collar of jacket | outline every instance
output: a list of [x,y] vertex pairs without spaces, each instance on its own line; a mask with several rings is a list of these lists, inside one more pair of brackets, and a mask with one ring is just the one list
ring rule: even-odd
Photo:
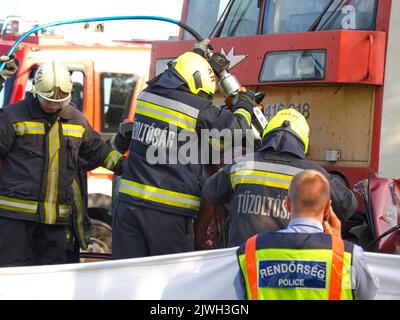
[[281,153],[290,153],[302,159],[305,159],[304,148],[303,144],[299,140],[299,139],[289,132],[281,130],[282,131],[278,131],[272,132],[266,135],[263,140],[263,145],[259,151],[264,151],[271,150]]
[[[33,120],[34,119],[38,119],[43,118],[46,116],[41,107],[39,102],[37,98],[34,98],[32,94],[31,93],[27,93],[27,99],[26,97],[29,112]],[[71,120],[72,116],[69,106],[65,106],[58,114],[59,117],[66,120]]]
[[157,86],[168,89],[178,89],[184,91],[190,92],[186,85],[186,83],[175,71],[170,68],[169,68],[153,79],[146,83],[150,86]]

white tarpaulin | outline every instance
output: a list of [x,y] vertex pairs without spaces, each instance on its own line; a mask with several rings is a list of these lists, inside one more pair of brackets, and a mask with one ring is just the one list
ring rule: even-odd
[[[0,299],[156,299],[180,299],[201,300],[236,299],[233,281],[238,269],[235,253],[236,248],[219,250],[205,251],[156,257],[123,260],[64,265],[9,268],[0,268]],[[377,299],[400,299],[400,256],[376,254],[366,254],[367,261],[372,272],[379,277],[380,284]]]

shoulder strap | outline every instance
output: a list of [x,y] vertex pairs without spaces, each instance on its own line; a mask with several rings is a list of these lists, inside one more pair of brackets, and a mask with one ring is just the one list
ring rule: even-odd
[[258,235],[256,235],[251,238],[247,240],[245,248],[245,260],[246,268],[247,272],[248,282],[250,289],[251,295],[249,300],[258,300],[258,293],[257,274],[256,251],[256,243]]
[[341,238],[336,236],[332,236],[332,258],[331,275],[329,293],[329,300],[340,300],[341,296],[342,282],[342,275],[344,260],[344,243]]

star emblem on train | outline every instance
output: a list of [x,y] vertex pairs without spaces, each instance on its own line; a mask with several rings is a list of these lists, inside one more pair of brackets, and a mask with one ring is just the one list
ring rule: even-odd
[[234,52],[235,48],[233,46],[227,54],[224,49],[224,48],[221,49],[221,53],[225,55],[230,62],[230,66],[229,68],[231,69],[238,64],[248,56],[244,55],[235,55]]

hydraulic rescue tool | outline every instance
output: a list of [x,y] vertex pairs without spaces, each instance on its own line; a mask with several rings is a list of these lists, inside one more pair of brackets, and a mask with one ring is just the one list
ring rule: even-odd
[[[218,85],[222,93],[226,99],[225,100],[227,107],[231,107],[239,92],[244,91],[248,90],[240,84],[236,77],[229,72],[229,61],[219,53],[212,53],[212,47],[208,45],[206,56],[218,79]],[[252,119],[252,129],[255,140],[255,148],[258,149],[261,145],[263,131],[267,127],[268,122],[263,112],[264,107],[260,104],[265,96],[265,92],[259,92],[254,95],[256,96],[254,108],[254,115]]]

